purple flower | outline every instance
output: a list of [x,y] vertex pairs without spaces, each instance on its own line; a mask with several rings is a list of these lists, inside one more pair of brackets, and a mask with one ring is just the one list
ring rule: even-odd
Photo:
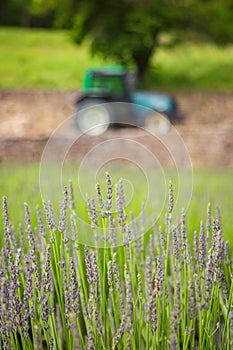
[[173,186],[171,181],[169,181],[169,192],[168,196],[169,194],[168,203],[168,212],[170,215],[173,211],[174,207],[174,197]]
[[214,220],[213,218],[212,223],[212,242],[213,258],[213,262],[215,266],[215,271],[218,277],[221,277],[224,260],[224,253],[225,255],[224,248],[224,242],[221,227],[218,220]]
[[119,267],[117,263],[116,256],[117,258],[116,251],[115,253],[114,251],[112,260],[108,261],[107,267],[107,271],[108,283],[110,293],[113,293],[114,291],[118,291],[119,294],[121,299],[120,302],[122,306],[123,304],[122,294],[122,289],[120,279],[120,274]]
[[181,308],[180,289],[180,282],[181,281],[177,280],[175,288],[174,295],[173,310],[171,310],[170,315],[170,333],[172,336],[172,343],[176,344],[176,335],[178,331],[179,327],[181,323]]
[[140,273],[138,273],[137,278],[138,285],[137,294],[138,300],[141,304],[142,300],[143,293],[142,286],[142,281]]
[[25,219],[26,227],[27,239],[29,243],[29,253],[31,268],[31,272],[34,276],[35,284],[36,289],[40,290],[40,276],[38,263],[38,259],[37,255],[35,238],[33,234],[32,226],[31,223],[31,219],[29,211],[28,204],[26,203],[24,203],[25,209]]
[[201,291],[201,280],[198,274],[194,272],[193,277],[195,288],[196,302],[197,302],[199,306],[200,305],[202,296]]
[[156,270],[154,281],[154,289],[156,296],[162,297],[164,293],[164,262],[162,258],[161,257],[157,257],[156,260],[155,270]]
[[53,290],[53,284],[51,268],[51,259],[50,250],[50,246],[48,245],[46,249],[44,261],[44,263],[42,275],[42,289],[43,293],[50,292]]
[[8,226],[9,222],[9,214],[8,209],[7,198],[4,196],[2,200],[2,204],[3,210],[2,209],[3,216],[3,220],[5,228]]
[[56,230],[56,224],[55,220],[54,211],[52,205],[50,201],[43,201],[43,203],[44,211],[47,223],[47,227],[53,232],[57,231]]
[[[172,250],[174,258],[178,261],[180,260],[180,256],[181,244],[180,235],[179,224],[177,223],[175,227],[172,229],[171,234]],[[177,268],[177,266],[173,266],[176,268]]]
[[117,330],[114,336],[113,340],[113,344],[112,348],[115,349],[117,345],[118,345],[124,334],[125,330],[125,316],[123,313],[123,318],[122,316],[120,326]]
[[3,215],[4,233],[4,245],[3,252],[4,260],[7,261],[8,259],[9,252],[12,250],[10,240],[10,231],[9,227],[10,223],[8,209],[7,201],[6,197],[3,197]]
[[206,252],[207,246],[206,240],[207,241],[204,229],[204,227],[202,221],[200,225],[199,242],[199,252],[198,256],[199,268],[202,269],[206,267],[207,255],[207,250]]
[[[29,256],[25,255],[24,257],[25,271],[25,283],[24,296],[25,300],[33,300],[33,268],[31,264],[31,261]],[[31,310],[30,314],[33,314],[35,310]]]
[[131,350],[132,349],[131,346],[131,341],[130,336],[128,336],[126,342],[126,350]]
[[72,181],[70,179],[69,184],[69,199],[70,209],[74,210],[75,208],[74,194]]
[[64,294],[64,315],[66,319],[66,326],[69,330],[72,326],[72,320],[71,322],[72,316],[72,312],[71,297],[71,293],[68,289],[68,286],[64,291],[63,296]]
[[101,210],[104,206],[102,195],[99,183],[97,183],[96,186],[96,190],[98,202],[99,207]]
[[145,288],[146,296],[146,300],[149,300],[152,294],[153,288],[152,268],[151,263],[151,257],[149,256],[146,257],[145,266],[145,282],[146,290]]
[[207,215],[206,228],[207,232],[210,232],[211,228],[211,223],[212,219],[211,214],[211,207],[210,203],[208,203],[207,210]]
[[5,271],[6,272],[2,271],[0,281],[1,281],[0,290],[0,296],[1,294],[0,303],[0,318],[4,323],[4,328],[9,329],[7,330],[17,331],[20,326],[21,320],[20,316],[21,314],[21,304],[18,292],[21,285],[20,281],[20,277],[21,269],[19,265],[21,257],[20,249],[17,253],[15,259],[14,258],[12,250],[10,249],[8,257],[8,264]]
[[113,263],[111,259],[109,262],[108,260],[107,267],[107,279],[109,288],[109,292],[112,293],[114,290],[114,286],[113,282],[114,284],[113,275],[113,265],[112,267]]
[[181,248],[183,256],[184,261],[186,261],[187,257],[187,244],[188,246],[187,235],[188,237],[187,231],[186,216],[184,210],[182,209],[181,219],[180,226],[181,233],[180,237],[181,241]]
[[87,329],[86,347],[86,350],[95,350],[95,344],[93,331],[91,326],[89,325]]
[[118,215],[117,216],[117,220],[119,223],[121,230],[122,233],[126,232],[126,221],[128,217],[129,216],[125,215],[124,210],[125,205],[124,192],[122,179],[121,178],[119,185],[116,185],[116,210]]
[[42,321],[45,323],[43,327],[46,331],[50,328],[48,322],[49,316],[52,311],[52,310],[49,305],[49,297],[51,294],[53,290],[53,284],[51,267],[51,263],[50,246],[48,245],[46,249],[45,254],[44,261],[42,269],[42,282],[41,289],[42,287],[40,302],[41,303]]
[[97,260],[95,252],[93,250],[89,250],[86,245],[84,248],[85,256],[86,274],[88,283],[91,285],[97,286],[99,281],[99,273],[97,264]]
[[75,269],[74,259],[72,258],[69,259],[70,275],[70,289],[71,305],[72,309],[75,314],[75,317],[78,317],[80,313],[80,288],[79,288],[76,274]]
[[21,310],[22,310],[20,315],[21,315],[20,325],[20,329],[22,333],[22,337],[25,339],[27,339],[29,336],[30,327],[29,318],[30,315],[29,310],[28,300],[27,298],[23,298],[22,306]]
[[197,314],[196,296],[195,287],[194,281],[191,280],[189,283],[189,295],[188,310],[188,314],[190,318],[191,319],[195,318]]
[[88,214],[89,218],[91,222],[91,226],[93,229],[97,229],[99,227],[98,218],[96,207],[94,199],[94,197],[91,198],[91,201],[87,196],[86,202],[87,200]]
[[[71,214],[70,218],[71,228],[71,237],[74,242],[77,242],[78,238],[78,234],[76,222],[75,218],[75,214]],[[78,247],[78,245],[75,246]]]
[[105,208],[109,217],[110,213],[111,215],[110,211],[112,207],[112,199],[113,191],[111,179],[109,173],[106,172],[106,188],[107,186],[106,195]]
[[109,230],[110,242],[112,245],[114,252],[116,249],[117,240],[116,229],[116,224],[114,219],[111,215],[109,218]]
[[54,339],[51,335],[49,342],[49,350],[54,350],[55,349],[54,344]]
[[67,213],[68,197],[68,193],[67,188],[68,187],[64,186],[63,196],[63,200],[60,205],[60,214],[59,219],[58,230],[61,232],[66,232],[66,223]]
[[46,236],[46,234],[44,224],[42,218],[41,212],[39,207],[37,204],[36,208],[36,212],[37,216],[38,226],[39,234],[44,237]]
[[156,285],[152,293],[150,303],[150,315],[151,313],[150,319],[151,325],[151,329],[153,332],[156,331],[156,330],[158,326],[158,322],[157,307],[157,301],[158,289]]
[[204,277],[204,293],[205,291],[204,297],[204,299],[207,303],[211,298],[211,292],[213,287],[217,282],[215,272],[215,267],[213,261],[213,254],[214,254],[212,249],[210,249],[208,253],[208,257],[207,264]]

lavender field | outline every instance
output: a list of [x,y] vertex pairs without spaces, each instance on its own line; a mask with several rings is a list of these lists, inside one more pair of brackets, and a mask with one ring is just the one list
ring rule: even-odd
[[[136,218],[132,209],[126,205],[123,181],[113,183],[111,174],[107,174],[101,186],[96,185],[96,192],[86,197],[86,203],[80,202],[75,179],[68,182],[64,188],[63,197],[55,203],[41,200],[36,177],[36,165],[18,167],[16,173],[10,164],[4,166],[0,191],[2,199],[2,211],[0,245],[0,340],[2,349],[147,349],[233,349],[233,338],[232,229],[232,170],[201,170],[194,172],[194,190],[188,211],[181,210],[178,215],[175,209],[176,188],[172,182],[167,183],[167,200],[160,218],[152,227],[145,229],[146,216],[142,204],[134,198],[133,208],[141,207],[140,215]],[[80,243],[79,237],[82,233],[77,221],[80,209],[84,212],[96,244],[92,246]]]

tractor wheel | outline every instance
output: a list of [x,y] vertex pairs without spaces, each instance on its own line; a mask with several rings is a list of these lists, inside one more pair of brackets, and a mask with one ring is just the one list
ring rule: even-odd
[[168,133],[171,127],[171,123],[166,115],[157,112],[153,112],[147,116],[145,121],[145,125],[144,125],[147,130],[152,132],[154,134],[161,134],[163,135]]
[[87,99],[78,104],[78,107],[74,117],[76,125],[80,130],[81,132],[92,136],[96,136],[101,134],[105,132],[108,128],[111,121],[110,118],[110,114],[108,110],[105,105],[106,101],[98,99]]

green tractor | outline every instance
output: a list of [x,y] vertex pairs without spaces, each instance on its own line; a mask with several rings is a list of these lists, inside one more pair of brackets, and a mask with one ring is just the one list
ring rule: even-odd
[[154,127],[166,132],[169,128],[171,123],[181,120],[182,118],[177,112],[176,104],[173,98],[166,95],[160,94],[143,92],[134,90],[134,75],[122,66],[113,66],[111,67],[104,67],[100,69],[90,69],[86,71],[83,89],[81,93],[75,101],[76,108],[76,112],[74,116],[76,125],[84,133],[95,135],[102,133],[110,126],[136,126],[149,128]]

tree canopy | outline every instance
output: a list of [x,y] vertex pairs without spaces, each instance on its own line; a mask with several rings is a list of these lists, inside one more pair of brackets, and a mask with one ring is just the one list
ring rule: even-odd
[[194,35],[196,39],[211,39],[219,44],[223,44],[233,42],[233,6],[231,0],[207,0],[204,2],[200,0],[161,0],[157,1],[153,0],[121,0],[117,1],[111,0],[97,0],[91,3],[84,0],[79,0],[79,5],[77,13],[74,17],[73,32],[73,37],[76,43],[80,44],[88,37],[91,43],[91,49],[93,53],[100,53],[107,57],[111,57],[118,62],[127,66],[135,66],[140,80],[142,80],[150,64],[151,57],[156,49],[160,44],[161,33],[166,33],[170,34],[170,44]]

